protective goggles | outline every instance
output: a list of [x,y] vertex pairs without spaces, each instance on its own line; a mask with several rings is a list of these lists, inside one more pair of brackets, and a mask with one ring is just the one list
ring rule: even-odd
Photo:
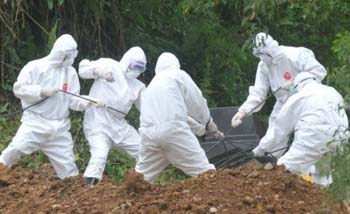
[[132,70],[135,70],[140,72],[141,73],[145,71],[146,70],[146,66],[144,62],[133,60],[131,61],[130,62],[128,68]]
[[253,46],[256,48],[262,48],[266,47],[266,43],[265,41],[268,36],[266,33],[265,36],[259,35],[261,36],[257,36],[253,42]]
[[263,56],[267,56],[272,57],[271,55],[265,52],[260,48],[254,48],[253,51],[253,55],[257,57]]

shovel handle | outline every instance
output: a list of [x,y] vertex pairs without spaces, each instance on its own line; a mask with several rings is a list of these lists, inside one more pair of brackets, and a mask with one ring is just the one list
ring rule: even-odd
[[[81,96],[70,92],[66,91],[60,89],[59,91],[70,95],[76,97],[86,100],[93,103],[97,104],[97,101]],[[124,115],[125,117],[126,115],[127,114],[121,111],[116,109],[109,106],[107,106],[105,107],[111,110],[115,111]]]

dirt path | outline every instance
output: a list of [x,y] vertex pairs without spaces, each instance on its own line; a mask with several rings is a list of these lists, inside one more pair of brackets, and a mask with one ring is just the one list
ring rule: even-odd
[[52,176],[52,170],[40,172],[29,171],[18,167],[11,169],[0,168],[0,213],[138,213],[247,213],[312,213],[316,214],[337,213],[347,213],[338,205],[334,205],[330,197],[319,188],[296,177],[291,175],[280,168],[271,170],[264,170],[251,163],[249,163],[239,168],[230,170],[210,171],[198,177],[189,179],[179,184],[163,185],[153,185],[142,181],[142,177],[130,171],[126,179],[125,185],[118,184],[106,178],[94,188],[89,188],[84,185],[80,176],[62,181]]

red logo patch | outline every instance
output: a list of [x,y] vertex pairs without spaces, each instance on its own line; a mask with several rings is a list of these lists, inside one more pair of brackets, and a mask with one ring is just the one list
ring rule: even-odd
[[283,76],[285,80],[291,80],[292,76],[292,74],[288,71],[286,71]]
[[64,83],[63,86],[63,91],[66,92],[67,92],[68,88],[68,84],[66,83]]

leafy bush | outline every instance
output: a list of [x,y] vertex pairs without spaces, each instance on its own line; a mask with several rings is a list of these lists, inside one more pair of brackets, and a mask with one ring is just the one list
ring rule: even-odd
[[319,163],[323,168],[324,174],[332,174],[333,183],[329,186],[327,190],[334,195],[335,199],[339,200],[350,201],[350,175],[349,177],[350,169],[350,164],[349,166],[350,158],[350,141],[343,144],[343,146],[339,148],[332,154],[324,159]]
[[336,88],[338,92],[342,94],[344,98],[346,104],[349,105],[350,103],[350,32],[346,31],[345,32],[336,34],[336,38],[333,42],[332,50],[335,54],[337,58],[338,62],[338,66],[328,69],[329,70],[327,78],[327,84],[332,86]]
[[[323,174],[331,174],[333,179],[333,183],[328,189],[335,197],[336,199],[349,201],[350,199],[350,153],[350,140],[343,143],[342,147],[338,148],[337,151],[329,155],[323,159],[318,163],[322,170]],[[337,58],[338,62],[338,66],[334,67],[333,69],[329,69],[329,73],[327,79],[327,84],[328,84],[336,88],[338,92],[342,94],[344,98],[346,105],[350,105],[350,34],[347,30],[342,33],[338,33],[333,43],[332,50],[335,54]]]
[[[282,45],[304,46],[313,50],[318,60],[328,68],[329,74],[325,82],[337,89],[344,97],[348,105],[350,101],[349,51],[350,39],[348,28],[350,21],[350,1],[325,1],[259,0],[234,1],[224,0],[204,1],[182,0],[178,1],[168,0],[131,1],[127,0],[103,0],[99,1],[89,0],[63,1],[65,0],[29,1],[12,0],[14,1],[0,1],[0,114],[20,108],[18,100],[12,94],[12,86],[21,69],[28,61],[46,56],[56,37],[64,33],[70,33],[77,39],[79,52],[75,65],[83,58],[95,59],[101,57],[110,57],[118,60],[129,47],[139,45],[145,50],[148,62],[147,71],[141,77],[147,83],[153,78],[156,59],[162,51],[170,51],[178,56],[183,69],[187,71],[201,88],[211,107],[240,105],[247,96],[249,85],[254,83],[257,61],[251,54],[251,42],[257,32],[263,31],[270,32]],[[74,149],[78,168],[83,172],[89,160],[89,148],[82,131],[82,113],[74,113],[72,119],[72,133],[75,143]],[[126,169],[133,166],[135,162],[126,155],[112,150],[104,173],[111,175],[120,181]],[[0,116],[0,151],[4,148],[14,135],[19,125],[19,114],[12,118]],[[21,163],[29,167],[34,168],[47,161],[40,152],[23,159]],[[269,101],[259,116],[263,122],[271,109],[273,102]],[[134,126],[138,126],[138,113],[134,109],[127,118]],[[81,81],[82,93],[86,94],[91,85],[91,81]],[[177,171],[171,168],[161,176],[160,183],[167,174],[178,176]]]

